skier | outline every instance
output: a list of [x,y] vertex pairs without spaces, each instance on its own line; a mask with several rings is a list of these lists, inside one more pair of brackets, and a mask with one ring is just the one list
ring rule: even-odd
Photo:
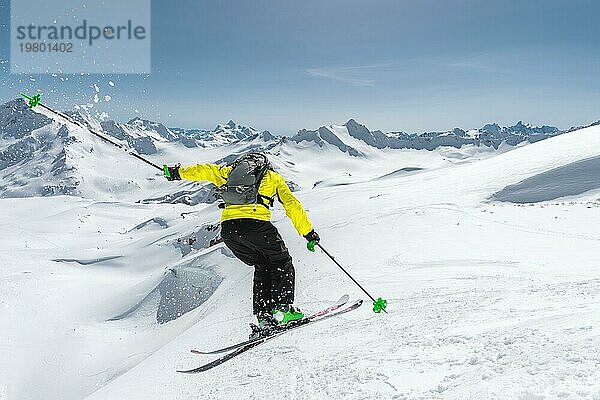
[[303,318],[304,314],[294,304],[295,272],[291,257],[285,244],[277,229],[270,221],[270,209],[273,205],[276,197],[280,201],[298,233],[308,241],[316,244],[320,240],[300,202],[292,193],[282,176],[273,170],[266,156],[262,153],[247,153],[229,165],[199,164],[185,167],[178,165],[165,169],[165,175],[168,180],[178,180],[209,181],[217,186],[224,202],[221,220],[221,235],[225,244],[237,258],[246,264],[254,267],[253,294],[253,313],[256,317],[258,324],[251,324],[251,339],[267,335],[283,325]]

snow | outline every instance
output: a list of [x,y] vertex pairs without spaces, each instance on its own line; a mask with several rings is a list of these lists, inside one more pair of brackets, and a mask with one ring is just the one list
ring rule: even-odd
[[[0,224],[2,279],[0,283],[0,355],[0,399],[185,399],[189,398],[424,399],[597,399],[600,395],[600,285],[597,267],[600,261],[600,191],[597,185],[600,130],[598,126],[574,131],[529,145],[496,149],[443,148],[438,151],[376,149],[349,135],[344,126],[331,126],[332,132],[363,155],[354,157],[327,143],[322,147],[308,142],[279,142],[270,148],[274,164],[283,175],[298,185],[297,195],[309,213],[326,249],[376,297],[388,298],[388,314],[375,315],[367,304],[352,313],[288,333],[211,371],[192,376],[177,374],[174,370],[196,366],[212,359],[189,353],[190,348],[213,349],[246,338],[251,317],[251,269],[235,259],[221,244],[213,245],[220,211],[214,204],[145,204],[136,202],[189,188],[189,184],[163,181],[152,169],[74,126],[67,125],[78,141],[67,148],[67,156],[83,181],[79,195],[0,200],[4,212]],[[297,303],[309,312],[327,305],[345,293],[367,299],[322,252],[310,253],[279,205],[273,212],[273,221],[284,238],[296,265]],[[199,149],[156,138],[157,153],[147,156],[156,164],[215,161],[255,146],[260,138]],[[498,193],[513,193],[515,187],[541,196],[522,198],[533,203],[498,201]],[[573,191],[565,185],[578,177]]]
[[600,156],[587,159],[571,163],[539,174],[526,179],[517,184],[508,186],[493,195],[494,199],[516,203],[527,203],[547,201],[563,197],[579,195],[586,192],[600,188]]

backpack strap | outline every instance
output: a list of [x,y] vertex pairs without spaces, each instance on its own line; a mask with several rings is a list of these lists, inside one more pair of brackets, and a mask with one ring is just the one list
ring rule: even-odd
[[274,197],[270,197],[262,195],[263,194],[258,193],[257,196],[259,201],[258,204],[260,204],[268,208],[272,207],[274,203]]
[[264,206],[268,209],[273,206],[274,198],[269,197],[263,195],[258,192],[262,180],[266,174],[271,168],[270,163],[266,162],[262,169],[258,171],[256,175],[257,179],[255,184],[256,186],[257,200],[258,204],[260,204]]
[[[259,194],[258,193],[257,200],[258,200],[257,204],[265,207],[268,209],[273,206],[274,202],[274,198],[270,198],[270,197]],[[216,205],[221,209],[225,209],[227,206],[227,204],[223,202]]]

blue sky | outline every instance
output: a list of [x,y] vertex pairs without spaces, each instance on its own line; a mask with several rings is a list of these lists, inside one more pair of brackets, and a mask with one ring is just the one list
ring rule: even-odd
[[[312,128],[353,118],[373,129],[417,132],[449,129],[456,126],[473,129],[491,121],[509,125],[521,120],[537,124],[551,124],[563,128],[600,119],[600,27],[597,23],[600,2],[593,0],[477,0],[366,0],[289,1],[273,0],[235,0],[203,1],[179,0],[175,2],[152,1],[152,73],[146,76],[116,75],[63,76],[9,75],[9,63],[0,64],[0,101],[11,100],[19,90],[41,89],[48,104],[68,109],[92,99],[94,82],[113,100],[96,105],[94,109],[108,112],[114,119],[125,120],[137,115],[173,126],[207,128],[230,119],[279,134],[292,134],[300,128]],[[0,44],[0,59],[8,59],[8,0],[0,0],[2,34]]]

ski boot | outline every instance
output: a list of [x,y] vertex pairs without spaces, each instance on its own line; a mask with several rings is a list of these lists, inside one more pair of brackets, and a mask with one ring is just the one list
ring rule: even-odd
[[277,320],[276,322],[271,315],[264,316],[257,316],[258,324],[250,323],[251,332],[248,340],[253,340],[268,336],[272,333],[277,330],[278,326]]
[[278,322],[279,327],[296,324],[304,318],[304,313],[298,308],[291,305],[283,305],[277,309],[273,310],[273,319]]
[[304,313],[299,310],[298,308],[291,305],[284,305],[274,310],[273,309],[272,314],[260,315],[257,316],[258,324],[250,323],[251,332],[249,338],[251,340],[257,339],[268,336],[280,330],[283,330],[287,327],[300,323],[304,317]]

